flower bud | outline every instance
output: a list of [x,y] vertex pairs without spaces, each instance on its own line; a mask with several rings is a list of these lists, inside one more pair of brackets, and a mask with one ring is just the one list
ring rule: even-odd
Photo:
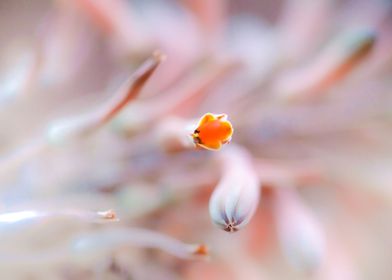
[[249,222],[255,211],[259,202],[260,190],[258,177],[252,165],[250,155],[244,150],[237,147],[231,147],[231,149],[226,150],[222,157],[223,171],[222,177],[216,188],[213,192],[209,205],[210,215],[214,223],[223,229],[228,232],[234,232],[245,226]]
[[291,265],[295,268],[302,271],[313,271],[317,269],[323,260],[325,253],[325,235],[319,222],[310,210],[304,205],[296,194],[294,190],[288,188],[276,190],[276,197],[274,210],[276,219],[277,229],[279,240],[283,253]]

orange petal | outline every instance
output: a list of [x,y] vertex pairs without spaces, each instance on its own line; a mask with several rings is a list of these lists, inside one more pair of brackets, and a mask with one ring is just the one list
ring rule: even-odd
[[222,139],[220,140],[225,141],[230,141],[230,139],[233,133],[233,129],[231,123],[227,121],[223,121],[222,123],[221,121],[221,125],[223,129],[224,127],[223,131],[225,132]]
[[216,120],[217,117],[214,114],[210,113],[205,113],[207,114],[203,115],[199,122],[197,127],[199,128],[201,126],[206,123],[210,122],[214,120]]

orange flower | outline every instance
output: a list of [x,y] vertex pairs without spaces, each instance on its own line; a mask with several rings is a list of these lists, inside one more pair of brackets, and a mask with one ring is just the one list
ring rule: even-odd
[[230,142],[233,132],[233,128],[231,123],[227,119],[227,114],[221,114],[217,115],[210,113],[206,113],[200,120],[197,127],[192,135],[195,145],[211,150],[219,150],[223,144]]

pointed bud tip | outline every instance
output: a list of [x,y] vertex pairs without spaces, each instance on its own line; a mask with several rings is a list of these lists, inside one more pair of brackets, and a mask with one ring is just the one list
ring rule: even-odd
[[204,257],[209,255],[209,251],[207,246],[204,244],[199,244],[201,245],[197,245],[197,246],[193,252],[193,254],[197,256],[201,256]]
[[111,210],[103,211],[98,212],[98,214],[101,218],[105,220],[118,221],[117,215],[114,210],[110,209]]
[[225,231],[231,233],[237,232],[239,230],[237,226],[233,223],[228,223],[230,224],[226,225],[227,226],[222,229]]
[[155,50],[152,55],[156,61],[161,62],[165,61],[167,58],[166,54],[163,53],[159,50]]

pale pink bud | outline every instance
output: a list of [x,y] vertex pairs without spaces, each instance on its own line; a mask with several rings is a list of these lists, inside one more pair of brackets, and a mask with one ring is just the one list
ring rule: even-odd
[[227,149],[222,156],[223,174],[221,179],[213,193],[209,205],[209,210],[213,222],[228,232],[234,232],[245,226],[249,222],[255,211],[259,202],[260,190],[260,182],[252,164],[250,155],[243,149],[236,147],[231,147]]
[[283,252],[289,263],[295,268],[299,270],[307,271],[316,269],[321,263],[325,254],[325,238],[321,225],[309,208],[301,202],[294,189],[289,188],[276,189],[275,201],[274,206],[279,241]]

